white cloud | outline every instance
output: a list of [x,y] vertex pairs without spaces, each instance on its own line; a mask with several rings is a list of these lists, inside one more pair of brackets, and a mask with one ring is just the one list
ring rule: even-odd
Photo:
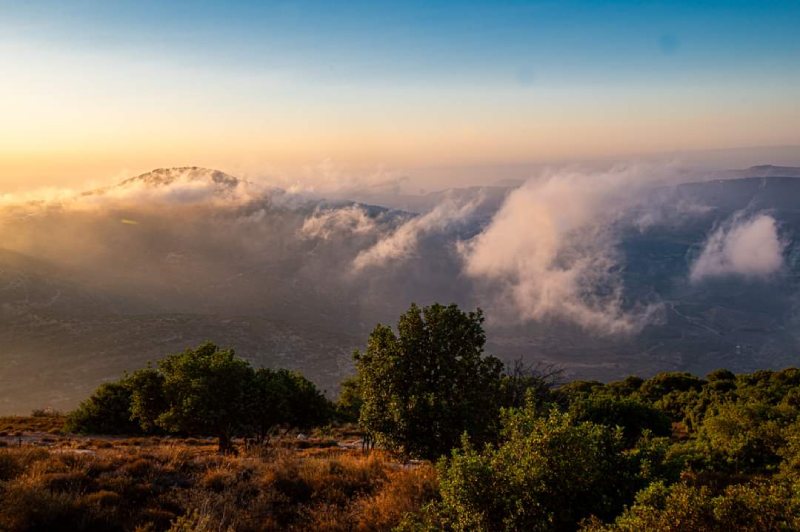
[[320,238],[326,240],[335,234],[349,234],[360,235],[367,234],[375,230],[376,222],[361,205],[354,204],[348,207],[328,209],[317,209],[312,215],[305,219],[300,231],[302,236],[308,238]]
[[464,220],[477,209],[484,199],[482,195],[467,201],[448,197],[428,213],[414,218],[404,223],[393,232],[369,248],[360,252],[353,261],[354,270],[358,272],[370,267],[379,267],[387,265],[391,261],[402,260],[411,256],[416,250],[420,240],[424,235],[445,231]]
[[465,271],[469,276],[488,282],[496,301],[508,303],[510,313],[522,320],[562,319],[598,332],[611,333],[624,333],[636,331],[651,320],[654,307],[645,307],[634,313],[623,308],[623,288],[618,269],[621,259],[616,248],[616,238],[612,225],[632,203],[648,175],[634,168],[622,168],[603,173],[558,173],[542,179],[531,180],[510,194],[503,206],[483,232],[462,246]]
[[690,281],[697,282],[707,278],[734,275],[755,278],[765,278],[779,271],[783,264],[783,252],[785,244],[780,239],[775,218],[763,213],[750,218],[744,218],[740,215],[733,217],[731,222],[718,228],[710,235],[697,259],[692,266],[690,272]]

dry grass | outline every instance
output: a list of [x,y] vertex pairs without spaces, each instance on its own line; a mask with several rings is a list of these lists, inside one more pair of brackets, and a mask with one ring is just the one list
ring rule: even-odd
[[0,417],[0,436],[12,436],[18,433],[46,433],[57,434],[62,432],[66,419],[64,415],[57,413],[50,413],[33,416],[10,416]]
[[245,531],[266,530],[388,530],[397,525],[405,513],[414,511],[434,496],[436,489],[435,469],[426,464],[410,468],[377,451],[367,456],[355,450],[330,447],[315,447],[306,440],[299,450],[291,439],[265,450],[243,452],[238,456],[216,455],[214,442],[209,440],[150,439],[72,439],[64,437],[47,449],[29,445],[0,448],[0,530],[143,530],[225,530]]

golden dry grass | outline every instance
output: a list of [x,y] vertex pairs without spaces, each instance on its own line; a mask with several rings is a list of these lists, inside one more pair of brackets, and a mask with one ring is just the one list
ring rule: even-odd
[[389,530],[398,524],[406,512],[415,511],[436,495],[435,469],[428,464],[409,467],[378,451],[367,456],[356,450],[306,444],[300,450],[291,439],[268,448],[248,451],[236,456],[219,456],[215,451],[215,442],[198,438],[190,442],[174,438],[62,438],[47,448],[28,445],[0,448],[0,530],[142,530],[229,530],[242,531],[269,530]]
[[57,413],[33,416],[6,416],[0,417],[0,437],[5,436],[11,436],[20,433],[47,433],[56,434],[62,432],[66,420],[65,416]]

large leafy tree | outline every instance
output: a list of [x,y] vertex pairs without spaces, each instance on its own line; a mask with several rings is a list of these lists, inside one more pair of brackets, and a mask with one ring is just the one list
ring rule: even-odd
[[484,356],[485,337],[482,311],[464,312],[455,305],[445,306],[437,304],[422,308],[412,304],[408,311],[400,317],[396,333],[387,325],[378,325],[370,335],[366,351],[354,353],[362,401],[360,422],[370,437],[381,444],[411,456],[433,458],[446,454],[458,443],[464,431],[476,442],[486,441],[495,433],[500,395],[502,364],[496,357]]
[[221,349],[213,343],[206,343],[196,348],[171,355],[159,362],[158,371],[163,379],[163,398],[166,408],[155,418],[155,424],[169,431],[203,434],[212,434],[219,437],[219,452],[229,452],[232,448],[230,439],[244,428],[248,404],[247,397],[253,377],[253,371],[248,362],[236,356],[232,349]]

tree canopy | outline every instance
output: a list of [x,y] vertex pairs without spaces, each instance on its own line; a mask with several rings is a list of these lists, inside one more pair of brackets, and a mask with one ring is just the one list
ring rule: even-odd
[[160,413],[153,423],[168,431],[201,434],[212,434],[218,437],[221,451],[229,451],[231,438],[242,430],[247,414],[247,399],[253,379],[253,371],[248,362],[236,356],[232,349],[221,349],[210,342],[196,348],[168,356],[158,363],[158,370],[163,376],[163,393],[166,408]]
[[187,434],[212,435],[218,437],[220,452],[231,451],[231,439],[236,436],[251,436],[263,443],[272,430],[279,425],[302,428],[327,423],[332,411],[330,403],[313,383],[298,373],[282,369],[274,370],[263,368],[254,370],[247,361],[237,356],[232,349],[222,349],[210,342],[166,357],[153,366],[141,369],[117,382],[104,384],[69,417],[68,429],[75,432],[116,434],[149,433],[158,431]]
[[446,454],[456,445],[465,431],[474,442],[485,442],[495,433],[500,397],[502,364],[498,358],[484,355],[485,336],[482,311],[464,312],[454,305],[446,306],[436,304],[422,308],[412,304],[408,311],[399,318],[396,333],[387,325],[378,325],[370,335],[366,350],[354,354],[363,404],[360,413],[360,424],[378,443],[411,456],[434,458]]

